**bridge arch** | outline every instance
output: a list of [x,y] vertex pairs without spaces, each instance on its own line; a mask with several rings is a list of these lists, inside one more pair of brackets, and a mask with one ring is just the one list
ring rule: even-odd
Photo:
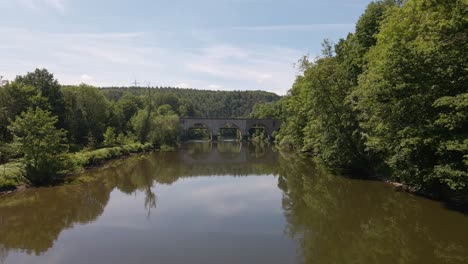
[[250,126],[247,131],[248,132],[247,136],[250,138],[252,138],[254,136],[260,136],[265,137],[268,139],[272,138],[271,137],[271,133],[268,129],[268,126],[260,122],[259,123],[255,123]]
[[[237,122],[228,121],[220,126],[218,129],[217,136],[218,136],[218,140],[220,139],[224,140],[225,139],[229,139],[242,140],[243,133],[241,127],[243,126]],[[228,132],[226,135],[226,131]]]
[[194,123],[189,126],[188,127],[185,134],[185,139],[188,140],[211,140],[212,138],[212,130],[207,124],[202,122],[197,122],[199,123]]
[[180,121],[182,128],[182,139],[187,140],[188,130],[196,124],[203,124],[207,126],[211,130],[212,140],[216,140],[215,136],[216,137],[221,129],[225,128],[227,124],[235,125],[239,130],[241,134],[243,139],[247,139],[248,135],[249,129],[263,127],[268,137],[271,138],[271,134],[275,131],[279,130],[280,125],[280,121],[273,119],[259,119],[237,118],[181,118]]

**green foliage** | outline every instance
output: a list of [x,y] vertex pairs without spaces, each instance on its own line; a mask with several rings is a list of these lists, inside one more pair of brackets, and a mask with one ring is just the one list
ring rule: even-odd
[[346,72],[334,57],[327,56],[308,63],[303,76],[299,76],[284,103],[284,110],[286,114],[286,121],[277,137],[280,143],[284,137],[289,137],[282,145],[288,146],[292,144],[299,149],[313,152],[316,157],[329,166],[350,168],[357,167],[363,167],[367,165],[367,155],[364,151],[363,143],[360,139],[358,121],[352,111],[352,107],[348,100],[348,96],[353,87],[350,84]]
[[359,44],[366,49],[367,49],[375,45],[377,41],[376,36],[379,32],[380,26],[382,21],[384,17],[384,14],[389,7],[396,6],[397,2],[394,0],[380,0],[382,1],[371,2],[367,7],[365,12],[361,16],[358,21],[356,25],[356,31],[355,35]]
[[377,37],[377,45],[366,55],[369,62],[368,70],[360,77],[360,85],[355,95],[358,99],[356,109],[360,114],[368,148],[380,154],[394,172],[394,176],[401,181],[424,188],[433,188],[446,186],[452,189],[466,189],[468,182],[468,168],[464,156],[467,150],[466,131],[466,103],[467,63],[468,59],[466,51],[468,47],[466,36],[468,21],[466,14],[466,4],[461,1],[442,1],[417,0],[407,2],[403,7],[390,9]]
[[86,139],[87,141],[87,145],[86,147],[91,150],[96,149],[98,145],[97,142],[96,138],[94,136],[91,131],[89,131]]
[[63,99],[58,82],[54,78],[47,70],[43,69],[41,70],[37,69],[33,72],[22,76],[18,76],[13,82],[4,84],[0,88],[0,140],[7,141],[11,141],[12,137],[7,128],[11,121],[15,119],[15,117],[25,111],[30,107],[34,108],[39,107],[44,110],[48,110],[52,112],[52,114],[58,116],[58,120],[57,127],[63,127]]
[[[75,166],[65,156],[86,160],[85,164],[116,157],[134,151],[127,148],[137,140],[151,146],[169,150],[178,145],[180,133],[179,116],[189,117],[202,116],[225,116],[229,117],[248,116],[255,103],[276,101],[280,98],[275,94],[259,91],[221,91],[203,91],[191,89],[161,88],[112,88],[100,89],[84,84],[76,86],[61,86],[51,73],[44,69],[38,69],[23,76],[18,76],[12,83],[1,80],[0,91],[0,161],[4,164],[10,159],[23,159],[25,166],[24,170],[28,180],[34,184],[46,184],[58,179],[66,173],[72,171]],[[6,179],[4,174],[1,181],[3,185],[18,184],[24,180],[14,180],[16,175]],[[78,153],[89,152],[92,154],[64,155],[69,145],[69,151]],[[13,153],[7,153],[5,146],[13,146]],[[123,145],[125,149],[117,149]],[[109,147],[104,150],[99,147]],[[6,172],[9,166],[4,166]]]
[[249,116],[250,118],[259,119],[267,119],[271,118],[281,120],[283,117],[282,101],[275,101],[275,102],[255,104]]
[[145,109],[140,110],[132,120],[132,122],[134,129],[139,136],[140,142],[144,143],[149,142],[158,147],[165,145],[174,146],[178,143],[180,132],[180,128],[179,117],[172,109],[170,105],[165,104],[157,108],[156,111],[152,111],[152,107],[150,105]]
[[251,116],[259,117],[280,115],[283,122],[281,129],[276,139],[280,146],[312,152],[320,161],[331,167],[358,168],[372,166],[376,168],[387,166],[394,180],[404,182],[418,189],[438,191],[448,189],[459,191],[468,191],[467,89],[468,49],[466,29],[468,25],[466,1],[458,0],[443,1],[425,0],[401,1],[383,0],[370,3],[368,7],[357,23],[355,32],[340,40],[333,50],[329,41],[324,42],[324,56],[311,61],[305,56],[299,62],[299,69],[303,71],[303,75],[298,76],[288,95],[278,102],[256,106]]
[[108,127],[105,132],[103,136],[104,140],[103,142],[104,146],[109,147],[111,147],[117,145],[118,141],[117,140],[117,136],[115,132],[115,129],[111,127]]
[[147,143],[147,144],[134,143],[115,147],[103,148],[95,150],[87,151],[83,151],[75,153],[69,154],[70,159],[74,161],[75,168],[81,168],[96,165],[104,161],[117,158],[134,153],[137,153],[149,151],[153,148],[152,144]]
[[[63,128],[64,106],[63,96],[58,81],[54,78],[53,74],[49,73],[46,69],[37,69],[33,72],[30,72],[23,76],[17,76],[12,85],[22,89],[30,90],[29,92],[33,91],[35,96],[26,98],[34,103],[33,107],[36,106],[40,107],[45,110],[50,110],[52,115],[58,116],[57,126]],[[25,110],[25,108],[22,108],[19,113]]]
[[83,84],[79,86],[70,86],[62,88],[65,100],[65,121],[66,127],[69,132],[69,138],[79,144],[85,144],[90,136],[91,136],[99,142],[103,141],[103,133],[105,132],[107,125],[107,121],[109,118],[109,104],[107,100],[100,90],[94,87]]
[[165,104],[169,104],[176,113],[182,117],[248,117],[255,104],[259,103],[276,101],[280,99],[279,95],[263,91],[213,91],[164,87],[143,88],[139,87],[111,87],[101,89],[108,99],[112,101],[118,101],[128,94],[141,97],[144,101],[148,97],[149,89],[153,99],[152,103],[156,108]]
[[165,146],[163,145],[172,146],[176,146],[178,142],[180,133],[180,124],[178,115],[171,111],[167,112],[162,111],[166,114],[159,114],[162,106],[158,110],[158,114],[154,118],[154,124],[155,128],[151,134],[151,141],[153,145],[160,146]]
[[132,128],[131,127],[130,121],[133,116],[143,107],[143,102],[140,98],[129,93],[127,93],[116,102],[116,108],[114,112],[117,115],[121,114],[119,117],[119,121],[120,132],[125,132]]
[[142,109],[138,111],[136,115],[132,117],[131,122],[134,131],[135,131],[139,141],[143,143],[147,142],[149,134],[152,128],[152,124],[151,119],[152,112],[151,108],[148,106],[144,109]]
[[18,116],[9,128],[14,136],[14,140],[13,144],[17,147],[18,152],[23,155],[23,162],[25,166],[27,179],[33,184],[38,185],[45,184],[57,179],[63,172],[66,158],[64,154],[67,150],[68,146],[64,144],[66,133],[63,129],[58,129],[54,126],[57,122],[57,117],[51,115],[51,113],[38,108],[34,109],[30,109]]
[[23,184],[27,182],[27,180],[25,177],[26,172],[25,171],[23,164],[19,162],[8,162],[10,163],[5,163],[1,165],[0,166],[0,191],[13,189],[18,185]]
[[264,131],[257,130],[251,135],[250,140],[250,141],[254,143],[261,144],[268,143],[269,141],[269,140]]
[[0,141],[0,164],[3,164],[8,162],[10,157],[13,153],[13,149],[12,149],[11,145],[3,141]]

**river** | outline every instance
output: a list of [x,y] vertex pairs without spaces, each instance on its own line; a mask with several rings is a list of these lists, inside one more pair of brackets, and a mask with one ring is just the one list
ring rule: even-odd
[[32,189],[9,195],[0,196],[0,263],[51,263],[113,263],[361,263],[468,263],[468,216],[460,212],[449,210],[443,204],[397,190],[382,182],[352,179],[333,175],[309,160],[290,153],[278,152],[267,146],[249,145],[235,142],[201,143],[186,144],[176,152],[144,154],[110,162],[103,167],[87,171],[81,178],[81,183],[62,186]]

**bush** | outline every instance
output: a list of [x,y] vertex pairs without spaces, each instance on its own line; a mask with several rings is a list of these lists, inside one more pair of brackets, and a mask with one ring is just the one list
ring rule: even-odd
[[292,139],[288,136],[284,136],[279,143],[279,147],[283,149],[291,150],[294,149],[294,145]]
[[26,170],[26,177],[31,184],[38,185],[47,184],[63,176],[67,163],[65,154],[68,149],[68,145],[64,144],[65,140],[66,131],[62,129],[57,129],[55,125],[59,119],[55,116],[52,116],[50,112],[38,108],[34,109],[30,108],[19,116],[17,116],[15,121],[9,126],[9,130],[13,133],[14,137],[13,147],[19,154],[24,155],[22,159]]
[[0,191],[4,190],[13,189],[18,185],[23,184],[26,182],[25,176],[25,172],[24,168],[21,163],[15,162],[11,162],[4,164],[0,165]]
[[115,132],[115,129],[111,127],[108,127],[103,135],[104,140],[103,144],[105,145],[103,146],[109,147],[117,145],[117,136]]

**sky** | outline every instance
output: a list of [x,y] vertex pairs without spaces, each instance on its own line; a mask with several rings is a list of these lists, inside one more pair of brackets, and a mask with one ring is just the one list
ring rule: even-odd
[[221,90],[266,90],[282,95],[290,89],[298,72],[293,65],[301,56],[308,55],[313,58],[321,54],[321,41],[326,38],[335,42],[354,30],[355,23],[371,0],[170,0],[0,0],[0,75],[9,80],[38,68],[46,68],[63,84],[76,84],[85,83],[97,86],[130,86],[135,81],[142,86],[174,86],[182,88]]

